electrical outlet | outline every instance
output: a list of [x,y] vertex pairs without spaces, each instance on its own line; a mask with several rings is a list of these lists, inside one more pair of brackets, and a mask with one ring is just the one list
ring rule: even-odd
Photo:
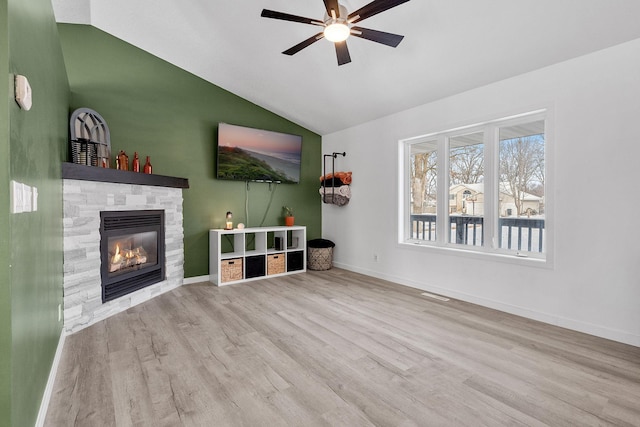
[[374,253],[373,256],[373,260],[374,262],[378,262],[379,260],[379,255],[376,253]]

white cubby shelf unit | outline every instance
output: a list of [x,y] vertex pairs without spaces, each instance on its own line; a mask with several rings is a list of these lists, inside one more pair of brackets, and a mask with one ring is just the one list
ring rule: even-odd
[[306,226],[275,226],[273,227],[259,227],[227,230],[223,229],[210,229],[209,234],[209,272],[210,282],[219,286],[266,278],[292,274],[306,271]]

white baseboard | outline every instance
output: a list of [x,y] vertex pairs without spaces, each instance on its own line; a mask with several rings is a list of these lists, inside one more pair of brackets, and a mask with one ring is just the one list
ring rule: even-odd
[[204,275],[202,276],[198,276],[194,277],[184,278],[183,283],[183,285],[188,285],[192,284],[205,282],[209,282],[209,275]]
[[58,368],[59,366],[60,360],[66,337],[66,333],[62,329],[52,364],[45,389],[43,395],[35,426],[38,427],[43,427],[47,413],[48,408],[51,398]]
[[640,336],[628,332],[576,320],[549,313],[542,312],[485,298],[478,296],[454,291],[446,288],[414,281],[400,277],[381,273],[375,271],[333,261],[334,266],[347,270],[393,282],[402,285],[426,291],[467,302],[494,309],[530,319],[599,337],[635,346],[640,348]]

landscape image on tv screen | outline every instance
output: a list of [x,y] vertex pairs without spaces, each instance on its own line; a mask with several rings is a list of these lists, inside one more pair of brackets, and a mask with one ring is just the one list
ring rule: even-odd
[[222,179],[248,181],[269,181],[285,183],[299,183],[300,179],[301,153],[302,136],[294,135],[233,125],[220,122],[218,130],[217,178]]

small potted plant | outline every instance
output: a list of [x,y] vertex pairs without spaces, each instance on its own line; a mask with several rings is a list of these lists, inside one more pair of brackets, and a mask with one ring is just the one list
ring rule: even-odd
[[294,224],[294,217],[293,212],[291,208],[286,206],[283,206],[284,215],[285,223],[286,226],[293,226]]

